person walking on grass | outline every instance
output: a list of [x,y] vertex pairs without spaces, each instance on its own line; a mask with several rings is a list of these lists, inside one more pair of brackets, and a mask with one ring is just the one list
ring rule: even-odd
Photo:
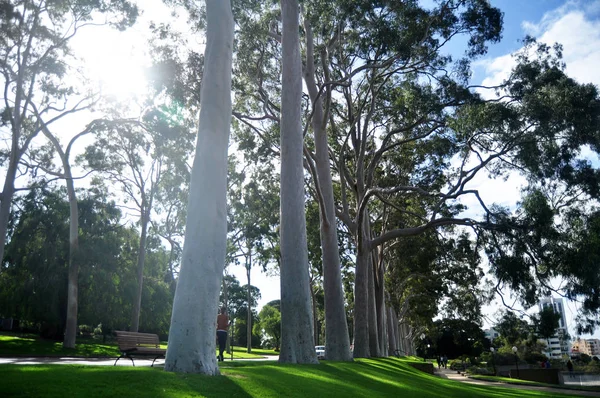
[[223,356],[226,346],[228,331],[229,322],[229,318],[226,312],[226,308],[227,307],[223,306],[220,311],[217,317],[217,337],[219,346],[219,350],[218,361],[224,361],[224,356]]
[[570,358],[566,364],[569,374],[569,378],[574,378],[574,374],[573,373],[574,367],[573,363]]

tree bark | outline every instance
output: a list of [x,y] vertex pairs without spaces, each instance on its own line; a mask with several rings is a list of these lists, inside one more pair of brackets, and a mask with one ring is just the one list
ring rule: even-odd
[[68,195],[70,210],[69,243],[69,258],[68,281],[67,315],[64,340],[63,345],[66,348],[75,348],[77,331],[78,307],[78,284],[79,262],[78,254],[79,248],[79,240],[78,205],[70,166],[67,159],[63,159],[63,164]]
[[145,262],[147,234],[148,226],[150,219],[150,212],[151,204],[148,203],[146,199],[146,194],[142,191],[142,198],[141,229],[137,261],[137,288],[135,300],[133,304],[130,326],[130,331],[134,332],[138,332],[139,328],[139,323],[143,286],[143,274]]
[[322,254],[323,275],[325,310],[325,350],[327,359],[338,361],[352,361],[344,300],[344,294],[342,282],[334,198],[326,126],[328,118],[323,109],[323,100],[318,91],[315,76],[313,35],[310,24],[305,19],[307,63],[304,75],[309,95],[313,104],[313,116],[311,122],[314,135],[315,147],[315,163],[317,174],[315,184],[319,185],[323,201],[318,201],[320,206],[320,234]]
[[[370,358],[369,337],[369,324],[368,320],[369,314],[368,296],[369,250],[367,246],[367,236],[358,240],[357,249],[356,268],[355,275],[354,308],[354,349],[353,354],[354,358]],[[364,233],[364,229],[359,227],[359,233]]]
[[386,348],[387,352],[387,356],[393,355],[398,349],[397,341],[397,337],[394,328],[394,318],[393,314],[394,310],[393,310],[392,306],[388,306],[387,309],[387,318],[386,316],[387,324],[388,345]]
[[304,193],[303,138],[301,119],[302,77],[299,42],[299,9],[297,0],[281,0],[282,20],[282,87],[280,143],[281,151],[281,190],[280,194],[281,212],[280,238],[281,252],[280,282],[281,286],[281,322],[282,326],[281,347],[279,361],[283,363],[318,363],[315,351],[310,298]]
[[386,312],[385,295],[384,276],[385,270],[384,263],[382,263],[380,257],[382,254],[378,249],[373,252],[378,254],[376,256],[377,261],[373,261],[375,284],[374,283],[375,292],[374,290],[376,310],[376,318],[378,334],[378,349],[377,356],[380,357],[386,356],[387,336],[386,318],[387,316]]
[[164,370],[185,373],[200,373],[211,375],[219,375],[216,357],[216,318],[218,310],[219,292],[225,263],[227,230],[226,209],[227,175],[227,156],[231,119],[231,75],[234,25],[230,1],[206,0],[207,23],[204,71],[201,92],[201,108],[196,152],[191,176],[185,236],[179,279],[174,300],[168,347]]
[[7,231],[12,205],[12,200],[15,192],[14,183],[16,176],[17,167],[15,163],[19,161],[13,158],[12,151],[11,153],[10,162],[7,170],[7,174],[5,178],[0,205],[0,261],[4,261],[3,255],[4,253],[7,235]]
[[251,299],[251,293],[250,289],[251,285],[251,278],[252,256],[252,248],[251,245],[248,249],[248,254],[246,266],[247,280],[247,310],[248,308],[247,315],[247,352],[250,353],[251,351],[252,326]]
[[[225,277],[223,277],[222,280],[223,300],[223,304],[227,310],[227,312],[231,318],[231,314],[229,310],[228,299],[228,288]],[[227,336],[226,349],[226,351],[229,355],[231,352],[231,338],[233,331],[231,327]]]
[[310,280],[310,286],[311,300],[312,308],[313,320],[314,346],[319,345],[319,336],[317,316],[317,306],[315,293],[314,286],[314,282],[312,278]]
[[42,129],[43,133],[50,141],[59,155],[63,168],[63,174],[60,176],[65,179],[67,189],[70,212],[69,225],[69,249],[68,272],[67,299],[67,305],[65,331],[63,343],[63,347],[68,348],[75,348],[77,332],[78,310],[78,285],[79,263],[79,220],[78,205],[72,172],[69,160],[72,146],[77,139],[89,133],[89,128],[73,137],[69,142],[64,152],[58,139],[50,131],[47,125],[43,124]]
[[375,269],[376,265],[373,258],[373,253],[369,251],[368,264],[368,288],[366,300],[368,304],[368,312],[369,348],[371,357],[379,357],[379,334],[377,318],[377,310],[375,290]]

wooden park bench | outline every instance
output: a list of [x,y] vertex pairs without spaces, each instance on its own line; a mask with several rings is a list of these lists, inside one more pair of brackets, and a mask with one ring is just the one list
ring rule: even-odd
[[133,367],[135,366],[133,358],[134,356],[138,357],[142,356],[149,357],[154,357],[151,367],[156,360],[165,356],[166,350],[161,348],[158,335],[154,334],[143,333],[123,331],[115,331],[117,342],[122,355],[115,360],[114,367],[119,359],[126,357],[132,360]]

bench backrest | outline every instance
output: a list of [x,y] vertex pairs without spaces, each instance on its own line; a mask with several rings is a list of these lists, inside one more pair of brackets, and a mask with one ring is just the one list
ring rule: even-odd
[[154,334],[133,332],[123,331],[115,331],[116,336],[118,345],[121,350],[127,350],[132,349],[138,347],[145,347],[160,348],[160,343],[158,335]]

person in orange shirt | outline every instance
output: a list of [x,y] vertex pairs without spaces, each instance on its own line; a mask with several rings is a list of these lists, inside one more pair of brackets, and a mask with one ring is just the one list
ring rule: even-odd
[[218,361],[224,361],[224,357],[223,354],[225,350],[226,346],[227,337],[228,333],[229,319],[228,315],[226,313],[226,308],[227,307],[223,306],[220,311],[217,317],[217,337],[219,346],[219,350]]

